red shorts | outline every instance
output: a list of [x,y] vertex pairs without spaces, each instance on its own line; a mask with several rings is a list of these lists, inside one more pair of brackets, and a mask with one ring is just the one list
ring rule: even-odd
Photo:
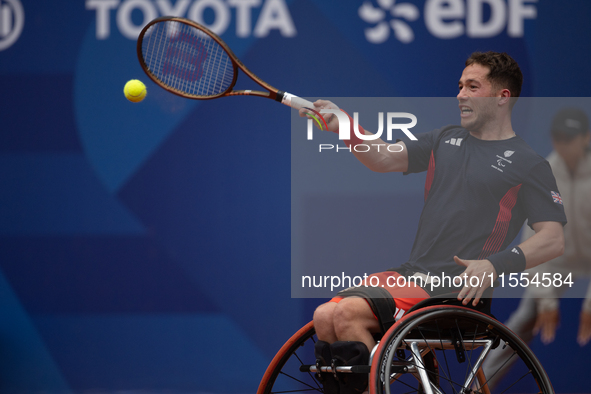
[[353,287],[339,292],[330,302],[340,302],[343,298],[354,296],[364,298],[368,303],[374,315],[380,324],[382,331],[385,332],[395,321],[399,319],[413,306],[424,299],[429,298],[429,294],[426,291],[413,281],[395,271],[386,271],[369,275],[361,287]]

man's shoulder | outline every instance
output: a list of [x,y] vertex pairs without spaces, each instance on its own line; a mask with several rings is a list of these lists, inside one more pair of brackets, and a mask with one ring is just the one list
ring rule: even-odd
[[529,174],[533,171],[545,171],[545,168],[551,172],[551,168],[546,158],[545,158],[537,152],[524,140],[520,136],[516,136],[506,141],[510,144],[511,154],[515,160],[516,164],[521,167],[525,174]]
[[462,127],[458,125],[449,125],[436,129],[431,132],[435,141],[441,140],[445,138],[445,139],[456,138],[461,138],[465,139],[469,135],[469,131]]
[[548,163],[547,159],[541,155],[536,151],[524,140],[520,136],[516,136],[510,140],[515,144],[516,149],[518,149],[521,154],[528,158],[528,160],[532,165],[536,165],[540,163]]
[[447,125],[443,127],[440,127],[442,128],[436,130],[437,133],[443,135],[451,135],[449,136],[458,135],[465,135],[470,134],[468,130],[459,125]]

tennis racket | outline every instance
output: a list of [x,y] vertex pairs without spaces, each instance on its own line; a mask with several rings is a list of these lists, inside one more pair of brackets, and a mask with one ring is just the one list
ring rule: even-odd
[[[213,99],[226,96],[245,95],[269,98],[298,110],[303,107],[313,109],[314,105],[306,100],[275,88],[263,81],[254,74],[238,59],[227,45],[215,34],[205,27],[185,18],[165,16],[152,20],[140,32],[137,43],[137,52],[140,63],[145,72],[154,82],[170,92],[190,99]],[[267,91],[243,90],[233,90],[237,80],[238,68]]]

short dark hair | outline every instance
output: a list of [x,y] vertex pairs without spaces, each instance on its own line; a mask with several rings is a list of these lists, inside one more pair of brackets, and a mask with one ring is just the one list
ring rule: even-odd
[[466,61],[465,66],[467,67],[473,64],[479,64],[489,68],[489,72],[487,77],[495,89],[503,89],[507,88],[511,93],[511,97],[516,98],[520,96],[523,80],[523,76],[518,64],[513,58],[506,53],[487,51],[489,52],[474,52]]

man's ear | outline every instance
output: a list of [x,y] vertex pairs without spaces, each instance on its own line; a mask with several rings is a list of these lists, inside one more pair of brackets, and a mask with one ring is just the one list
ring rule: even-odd
[[499,97],[499,105],[503,105],[508,104],[511,98],[511,92],[507,89],[502,89],[497,93],[497,97]]

